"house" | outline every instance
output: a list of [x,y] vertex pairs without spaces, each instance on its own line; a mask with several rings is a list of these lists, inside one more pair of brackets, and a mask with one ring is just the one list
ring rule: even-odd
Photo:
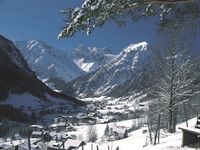
[[180,127],[178,128],[182,130],[182,147],[187,146],[189,147],[191,145],[196,145],[199,149],[200,134],[200,130],[196,128],[186,127]]
[[20,150],[18,148],[20,147],[18,146],[24,142],[23,140],[13,140],[15,141],[3,142],[5,143],[0,143],[0,150],[2,149],[3,150]]
[[58,116],[54,118],[54,124],[57,124],[61,122],[66,122],[67,121],[65,117],[66,116]]
[[78,124],[79,119],[77,117],[73,116],[66,116],[60,115],[54,118],[54,124],[56,124],[61,122],[65,122],[69,124]]
[[62,146],[63,142],[62,141],[58,141],[52,140],[51,141],[47,143],[47,150],[58,150],[63,149]]
[[85,123],[90,124],[92,125],[97,123],[97,119],[93,117],[87,116],[83,116],[78,118],[81,123]]
[[[31,150],[43,150],[45,149],[41,147],[38,143],[39,143],[43,140],[39,138],[36,138],[32,139],[34,138],[30,139],[30,144]],[[29,150],[28,141],[26,141],[24,142],[19,145],[17,150]]]
[[50,125],[50,129],[52,130],[56,130],[58,132],[65,130],[70,131],[74,131],[75,129],[72,124],[72,123],[75,124],[75,123],[78,124],[78,118],[71,116],[58,116],[54,118],[54,124]]
[[64,144],[64,149],[67,150],[75,150],[81,147],[82,147],[82,150],[84,149],[84,145],[85,145],[87,144],[83,141],[82,140],[68,139]]
[[66,150],[74,150],[79,148],[82,147],[82,150],[83,150],[83,148],[86,143],[84,141],[71,139],[67,139],[66,141],[53,141],[55,140],[50,141],[47,145],[47,150],[61,150],[59,149]]
[[29,127],[33,130],[31,131],[42,131],[44,129],[43,126],[37,125],[32,125]]
[[34,139],[41,139],[45,141],[50,141],[52,138],[49,132],[43,131],[33,131],[31,135],[31,138]]
[[128,129],[124,127],[112,127],[114,128],[110,128],[111,133],[114,138],[115,139],[119,140],[120,139],[127,138],[128,136]]
[[43,138],[43,136],[44,132],[40,131],[33,131],[31,135],[31,138]]
[[200,116],[197,117],[197,121],[195,127],[195,128],[199,128],[200,130]]
[[68,116],[67,118],[69,123],[70,122],[72,124],[74,124],[79,125],[78,121],[79,123],[79,119],[77,117],[73,116]]
[[69,136],[66,132],[62,132],[62,131],[58,133],[56,132],[50,132],[50,134],[53,140],[58,141],[64,141],[62,140],[67,141],[65,140],[70,139],[73,137]]
[[58,132],[66,130],[66,128],[70,125],[68,123],[64,122],[60,122],[55,124],[50,125],[50,129],[54,131],[55,129],[57,133]]

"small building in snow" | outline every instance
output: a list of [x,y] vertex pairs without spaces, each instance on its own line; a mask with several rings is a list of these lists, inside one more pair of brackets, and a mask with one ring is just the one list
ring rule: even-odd
[[83,150],[85,144],[86,146],[86,144],[84,141],[80,140],[68,139],[64,144],[64,149],[67,150],[75,150],[81,147],[82,147],[82,150]]
[[66,141],[53,141],[55,140],[50,141],[47,145],[47,150],[61,150],[59,149],[66,150],[74,150],[79,148],[82,147],[82,150],[83,150],[83,148],[86,143],[84,141],[71,139],[67,139]]
[[52,138],[49,132],[41,131],[33,131],[31,135],[31,138],[35,139],[35,138],[39,139],[43,139],[45,141],[50,141]]
[[33,131],[31,135],[31,138],[43,138],[43,136],[44,132],[40,131]]
[[84,124],[84,123],[93,125],[97,123],[97,119],[95,117],[85,116],[80,116],[82,117],[78,117],[79,121],[79,122]]
[[32,125],[29,127],[33,130],[31,131],[42,131],[44,129],[43,126],[37,125]]
[[50,129],[54,131],[57,131],[58,132],[66,130],[66,128],[70,125],[65,122],[60,122],[55,124],[50,125]]
[[60,115],[54,118],[54,124],[57,124],[61,122],[65,122],[69,124],[78,124],[79,119],[77,117],[73,116],[66,116]]
[[120,139],[127,138],[128,136],[128,129],[124,127],[112,127],[114,128],[110,128],[111,134],[114,138],[115,139],[119,140]]

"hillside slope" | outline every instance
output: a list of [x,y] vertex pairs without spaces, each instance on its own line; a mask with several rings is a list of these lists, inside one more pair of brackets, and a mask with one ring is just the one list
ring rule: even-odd
[[4,37],[0,35],[0,85],[1,83],[0,90],[0,100],[6,101],[8,98],[10,94],[18,94],[18,95],[22,94],[27,93],[42,100],[48,100],[50,96],[51,97],[57,99],[61,99],[65,100],[74,105],[81,105],[85,104],[81,101],[75,98],[59,93],[53,91],[37,78],[34,72],[29,68],[27,63],[23,57],[18,49],[14,46],[13,42],[10,41]]

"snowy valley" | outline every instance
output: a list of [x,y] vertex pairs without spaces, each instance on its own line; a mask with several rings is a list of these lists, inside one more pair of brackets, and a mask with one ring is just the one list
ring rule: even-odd
[[0,150],[193,150],[200,149],[200,53],[199,49],[200,33],[200,0],[85,0],[81,1],[67,0],[63,1],[47,0],[22,0],[18,1],[8,0],[0,0],[0,133]]
[[[79,143],[76,148],[88,150],[95,149],[108,149],[132,150],[132,148],[141,149],[191,149],[189,148],[181,148],[181,131],[177,128],[176,134],[170,134],[165,131],[164,115],[161,116],[159,135],[160,140],[158,145],[154,146],[152,142],[157,135],[156,123],[159,116],[151,108],[153,104],[153,109],[158,105],[153,102],[154,96],[152,93],[152,82],[154,86],[157,68],[153,61],[155,55],[146,42],[132,44],[125,48],[117,55],[113,55],[111,51],[107,49],[99,49],[95,47],[85,48],[81,46],[67,52],[53,48],[44,42],[39,40],[33,40],[15,43],[23,55],[23,57],[17,48],[9,41],[1,36],[1,45],[4,45],[1,51],[7,57],[11,60],[11,66],[16,64],[24,74],[23,78],[13,75],[14,82],[7,87],[7,95],[1,95],[3,101],[0,102],[3,116],[8,118],[8,120],[2,120],[0,125],[5,132],[0,131],[5,137],[1,139],[0,146],[9,148],[14,147],[23,148],[27,149],[29,145],[26,139],[27,133],[21,126],[31,130],[31,140],[30,145],[34,150],[38,148],[43,149],[55,148],[55,142],[60,149],[63,146],[61,141],[64,141],[65,146],[75,143]],[[22,116],[19,122],[25,122],[19,124],[17,115],[12,122],[13,117],[3,112],[13,110],[19,112]],[[10,72],[5,70],[1,77],[5,77],[4,84],[8,86],[6,77]],[[183,122],[183,114],[177,118],[177,122]],[[194,112],[190,112],[187,119],[192,118],[197,110]],[[195,118],[189,122],[194,129],[195,123]],[[198,103],[198,93],[192,104]],[[27,79],[27,74],[31,80],[32,87]],[[7,49],[11,51],[8,56],[5,52]],[[13,139],[4,138],[11,134]],[[177,142],[169,142],[172,138]],[[11,146],[9,142],[17,143]],[[65,94],[60,93],[55,91],[63,91]],[[36,91],[33,87],[41,89]],[[196,84],[200,80],[195,80]],[[26,126],[30,123],[34,125]],[[21,83],[26,81],[25,85]],[[179,126],[185,126],[185,123]],[[196,64],[200,63],[195,60]],[[72,96],[79,97],[77,99]]]

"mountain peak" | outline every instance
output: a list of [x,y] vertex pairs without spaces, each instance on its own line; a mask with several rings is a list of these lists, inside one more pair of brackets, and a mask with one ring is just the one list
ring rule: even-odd
[[[112,56],[112,51],[110,49],[106,48],[91,47],[85,47],[82,45],[80,45],[76,48],[72,49],[68,51],[68,57],[74,60],[72,61],[81,69],[86,72],[91,72],[97,69],[102,65],[104,64],[112,58],[115,56],[113,54]],[[108,55],[109,54],[111,55]]]
[[145,42],[143,42],[132,44],[125,48],[123,51],[124,52],[128,53],[132,51],[139,51],[137,50],[142,51],[143,51],[147,50],[147,46],[148,46],[147,42],[143,41]]
[[37,51],[41,49],[45,50],[49,50],[54,49],[52,46],[48,45],[45,41],[37,39],[32,39],[28,40],[22,41],[17,41],[15,42],[16,46],[22,48],[23,46],[23,49],[28,49],[30,51],[32,50]]
[[62,79],[62,81],[67,82],[75,78],[79,75],[81,75],[84,73],[73,61],[68,58],[66,52],[63,51],[55,48],[49,45],[45,42],[41,40],[36,40],[32,39],[34,40],[19,41],[15,42],[16,45],[20,50],[24,57],[27,61],[32,70],[35,71],[39,79],[43,80],[41,81],[47,81],[44,83],[52,83],[52,79],[53,81],[55,80]]
[[[124,94],[125,93],[132,92],[132,89],[137,90],[136,87],[138,85],[139,81],[135,80],[136,78],[140,79],[140,75],[142,76],[146,67],[150,60],[152,55],[150,50],[146,50],[148,49],[147,44],[148,46],[147,42],[142,42],[140,43],[132,44],[125,48],[116,56],[111,60],[104,65],[99,68],[91,73],[85,76],[81,77],[76,80],[74,80],[70,83],[69,84],[70,87],[73,87],[75,92],[74,95],[79,96],[87,97],[90,96],[98,96],[102,95],[107,96],[120,96]],[[132,88],[131,90],[128,88]],[[75,90],[78,89],[80,90]]]

